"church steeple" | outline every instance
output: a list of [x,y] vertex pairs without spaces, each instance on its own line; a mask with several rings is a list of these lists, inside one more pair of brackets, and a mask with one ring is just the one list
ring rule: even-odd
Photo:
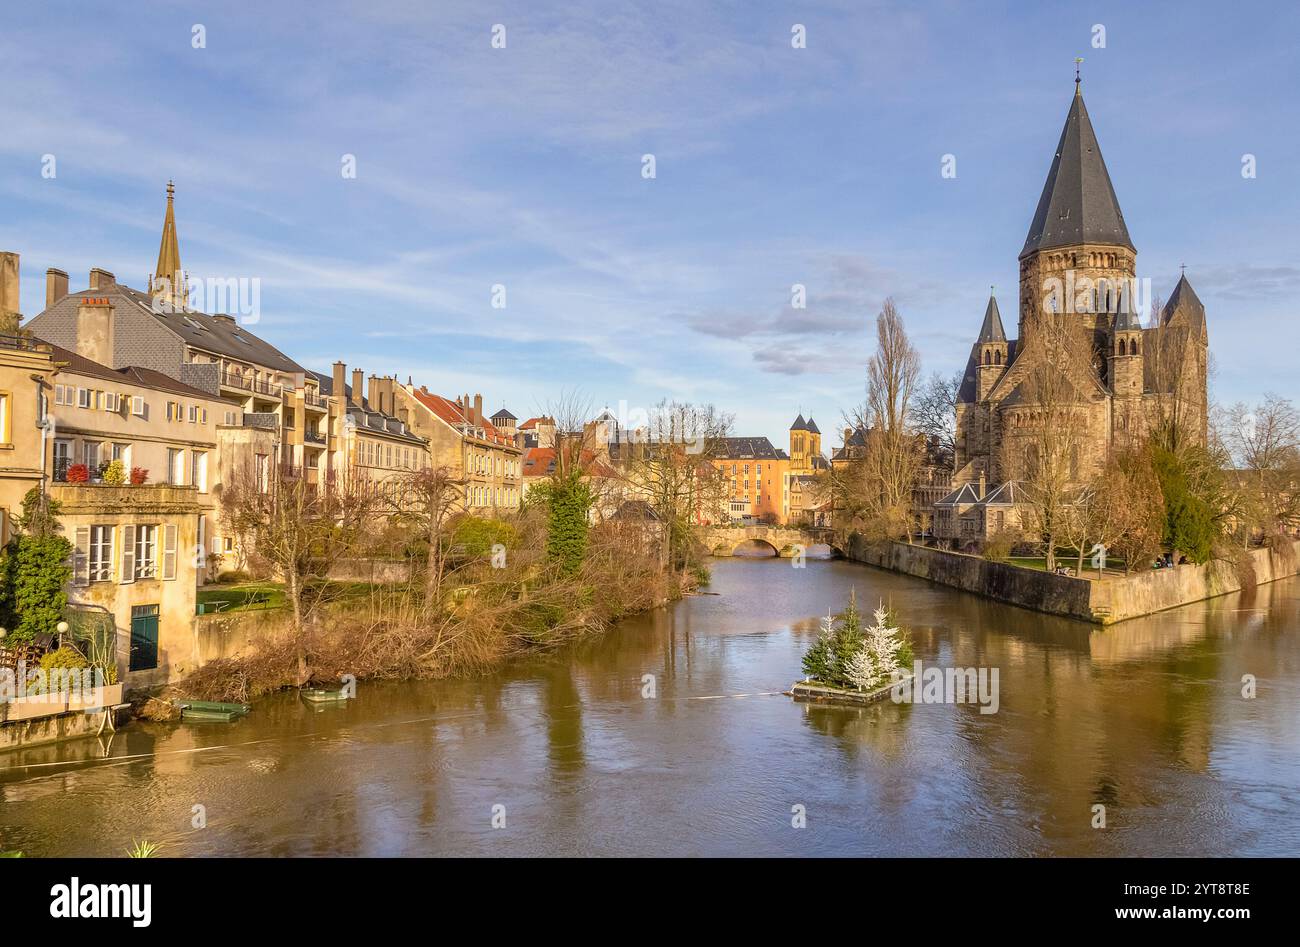
[[1079,80],[1076,74],[1076,87],[1057,149],[1021,254],[1021,259],[1037,250],[1084,244],[1098,244],[1120,246],[1134,250],[1094,131],[1081,93]]
[[991,290],[983,322],[978,339],[978,343],[1007,342],[996,299]]
[[163,298],[175,308],[184,308],[189,293],[181,266],[178,239],[174,213],[174,183],[169,180],[167,187],[167,204],[158,259],[150,289],[152,295]]

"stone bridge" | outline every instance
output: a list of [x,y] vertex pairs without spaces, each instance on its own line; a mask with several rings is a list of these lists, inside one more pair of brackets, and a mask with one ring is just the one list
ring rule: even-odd
[[709,528],[702,534],[702,541],[714,556],[732,556],[736,548],[748,542],[766,543],[781,557],[792,558],[800,547],[806,548],[820,544],[829,545],[834,553],[842,555],[841,551],[835,547],[835,541],[830,528],[768,526],[757,525],[729,527],[718,526]]

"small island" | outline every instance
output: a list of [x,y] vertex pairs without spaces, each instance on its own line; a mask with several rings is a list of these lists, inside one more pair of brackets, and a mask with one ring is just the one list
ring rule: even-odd
[[873,614],[874,625],[864,629],[855,596],[851,596],[848,606],[837,616],[829,614],[822,620],[821,633],[817,641],[804,655],[802,663],[806,678],[792,685],[789,693],[797,700],[866,704],[881,700],[898,684],[912,677],[913,652],[909,636],[898,624],[895,615],[880,602]]

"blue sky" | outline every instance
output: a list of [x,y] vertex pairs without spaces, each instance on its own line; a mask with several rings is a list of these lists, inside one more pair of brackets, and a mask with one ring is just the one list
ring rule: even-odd
[[[1240,3],[655,3],[163,2],[35,2],[7,9],[0,47],[0,248],[22,253],[23,312],[41,310],[45,268],[62,267],[82,289],[93,265],[141,287],[156,260],[167,178],[175,178],[182,258],[191,275],[262,280],[261,334],[306,366],[324,370],[337,358],[451,395],[470,390],[527,418],[567,390],[601,405],[647,406],[664,397],[711,402],[736,415],[736,434],[768,435],[781,446],[795,413],[812,414],[828,436],[861,396],[874,316],[886,295],[895,297],[928,371],[954,372],[964,361],[994,283],[1010,330],[1019,253],[1072,95],[1073,57],[1084,56],[1084,92],[1138,255],[1138,272],[1165,294],[1183,265],[1208,309],[1216,400],[1256,399],[1269,390],[1297,398],[1300,187],[1298,102],[1300,13],[1292,4]],[[792,284],[807,285],[808,308],[790,309]],[[792,24],[807,27],[807,49],[791,48]],[[506,286],[506,309],[490,307],[493,283]],[[940,177],[942,155],[955,155],[957,178]],[[643,179],[641,156],[655,154],[657,177]],[[356,179],[342,177],[342,155],[356,155]],[[1245,153],[1256,155],[1257,178],[1240,174]],[[41,177],[44,154],[57,157],[57,177]],[[506,49],[491,48],[496,23],[506,25]],[[204,25],[207,48],[192,48],[193,25]],[[1105,48],[1092,48],[1094,24],[1105,26]]]

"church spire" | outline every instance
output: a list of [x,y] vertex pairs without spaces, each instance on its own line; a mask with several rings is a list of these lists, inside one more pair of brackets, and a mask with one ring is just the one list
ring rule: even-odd
[[169,180],[167,187],[167,205],[158,259],[151,287],[151,295],[163,297],[177,308],[183,308],[188,294],[186,283],[181,266],[178,239],[174,213],[174,183]]
[[991,287],[991,292],[983,322],[977,342],[981,344],[1007,341],[996,300]]
[[1080,90],[1080,83],[1076,72],[1076,87],[1063,130],[1021,256],[1045,249],[1087,243],[1106,244],[1134,249]]

